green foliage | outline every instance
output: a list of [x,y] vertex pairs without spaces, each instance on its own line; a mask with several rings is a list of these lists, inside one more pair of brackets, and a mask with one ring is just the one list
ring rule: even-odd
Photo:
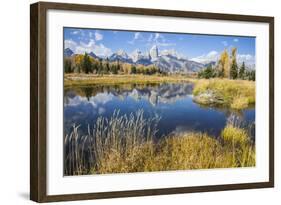
[[137,72],[136,66],[134,65],[132,65],[131,68],[131,72],[132,74],[136,74]]
[[248,71],[247,70],[246,75],[248,79],[248,80],[255,81],[255,70],[250,70],[252,71]]
[[82,65],[83,70],[86,74],[92,71],[92,63],[90,59],[90,56],[86,53],[85,53],[83,58]]
[[231,66],[230,73],[230,78],[232,79],[236,79],[238,76],[238,67],[236,61],[234,61]]
[[238,67],[236,57],[237,49],[235,48],[232,49],[232,54],[231,59],[232,59],[230,71],[230,78],[232,79],[236,79],[238,76]]
[[209,66],[208,64],[208,67],[202,70],[198,73],[198,77],[201,78],[205,78],[207,79],[212,78],[216,76],[215,71],[210,64]]
[[255,70],[246,70],[245,62],[243,62],[240,69],[238,68],[237,57],[237,49],[233,47],[231,54],[231,59],[229,56],[227,50],[224,50],[221,54],[220,58],[215,68],[210,67],[210,65],[206,68],[198,72],[198,78],[203,78],[207,79],[219,77],[219,78],[223,78],[238,79],[255,81]]
[[243,62],[239,71],[239,77],[240,79],[244,79],[245,77],[245,73],[246,71],[245,66],[245,62]]
[[64,69],[65,73],[71,73],[72,71],[72,64],[71,59],[66,58],[65,60],[64,58]]

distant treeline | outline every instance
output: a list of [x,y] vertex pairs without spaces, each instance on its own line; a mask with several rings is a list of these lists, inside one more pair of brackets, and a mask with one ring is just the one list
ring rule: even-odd
[[221,54],[220,58],[217,65],[215,66],[209,65],[204,69],[199,72],[198,75],[199,78],[206,78],[206,79],[218,77],[222,78],[237,79],[251,80],[255,81],[255,70],[247,70],[244,61],[240,67],[239,67],[237,63],[237,49],[232,47],[231,56],[228,54],[227,50],[224,50]]
[[94,58],[86,53],[83,55],[84,54],[79,54],[69,57],[65,57],[64,60],[64,69],[65,73],[84,73],[89,74],[87,73],[102,74],[141,74],[150,75],[158,73],[165,74],[164,72],[160,71],[160,70],[157,66],[153,65],[146,66],[142,65],[136,65],[127,63],[119,62],[118,60],[114,62],[110,62],[109,59],[98,59]]

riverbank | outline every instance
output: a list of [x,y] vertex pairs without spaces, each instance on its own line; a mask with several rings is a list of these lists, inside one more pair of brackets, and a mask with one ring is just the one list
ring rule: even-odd
[[230,123],[222,130],[221,134],[218,138],[199,132],[187,132],[163,137],[155,141],[155,135],[157,131],[157,125],[160,119],[156,117],[147,119],[143,118],[143,111],[139,111],[129,117],[121,115],[117,112],[109,119],[101,117],[96,121],[95,128],[85,136],[79,135],[79,126],[74,126],[72,132],[65,136],[65,175],[98,174],[124,173],[137,172],[180,170],[202,169],[223,168],[246,167],[255,166],[255,148],[248,134],[247,130],[237,127]]
[[202,79],[195,81],[194,80],[195,84],[193,92],[194,98],[193,100],[197,103],[204,105],[218,106],[222,106],[238,110],[244,109],[255,104],[255,81],[239,80],[222,79],[218,78],[219,79]]
[[170,75],[166,76],[158,75],[143,75],[139,74],[121,75],[105,75],[85,74],[65,74],[64,79],[64,85],[65,87],[74,86],[84,86],[101,84],[106,85],[123,84],[127,84],[131,83],[138,84],[161,83],[170,82],[194,82],[194,79],[181,75]]

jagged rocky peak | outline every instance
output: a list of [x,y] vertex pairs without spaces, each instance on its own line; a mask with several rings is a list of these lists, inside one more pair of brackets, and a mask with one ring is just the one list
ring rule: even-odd
[[136,50],[132,52],[131,57],[134,63],[135,62],[137,62],[140,58],[141,60],[142,55],[141,51],[137,49]]
[[152,61],[153,61],[157,60],[159,55],[158,50],[158,49],[157,45],[153,45],[155,46],[151,46],[153,47],[151,48],[149,53]]
[[169,55],[177,58],[180,59],[184,58],[182,54],[181,56],[175,49],[171,49],[167,50],[162,50],[160,54],[160,55],[167,56]]
[[133,61],[134,62],[138,62],[144,60],[148,61],[149,59],[150,61],[150,57],[148,53],[143,53],[138,49],[137,49],[130,54],[132,55],[130,55]]
[[119,56],[120,56],[125,59],[128,59],[128,55],[127,54],[124,50],[121,49],[119,50],[115,53]]

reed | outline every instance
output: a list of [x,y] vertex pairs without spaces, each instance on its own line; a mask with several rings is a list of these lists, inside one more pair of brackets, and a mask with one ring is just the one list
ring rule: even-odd
[[255,149],[248,133],[245,129],[238,126],[233,122],[229,122],[222,132],[220,137],[216,138],[203,133],[192,132],[188,133],[176,134],[156,139],[157,127],[160,117],[156,116],[145,119],[142,109],[129,115],[121,115],[119,111],[115,111],[112,117],[108,119],[100,116],[91,130],[88,125],[88,134],[84,136],[79,134],[79,126],[74,125],[71,133],[65,136],[65,158],[64,171],[65,175],[98,174],[161,171],[175,170],[198,169],[244,167],[255,166]]

